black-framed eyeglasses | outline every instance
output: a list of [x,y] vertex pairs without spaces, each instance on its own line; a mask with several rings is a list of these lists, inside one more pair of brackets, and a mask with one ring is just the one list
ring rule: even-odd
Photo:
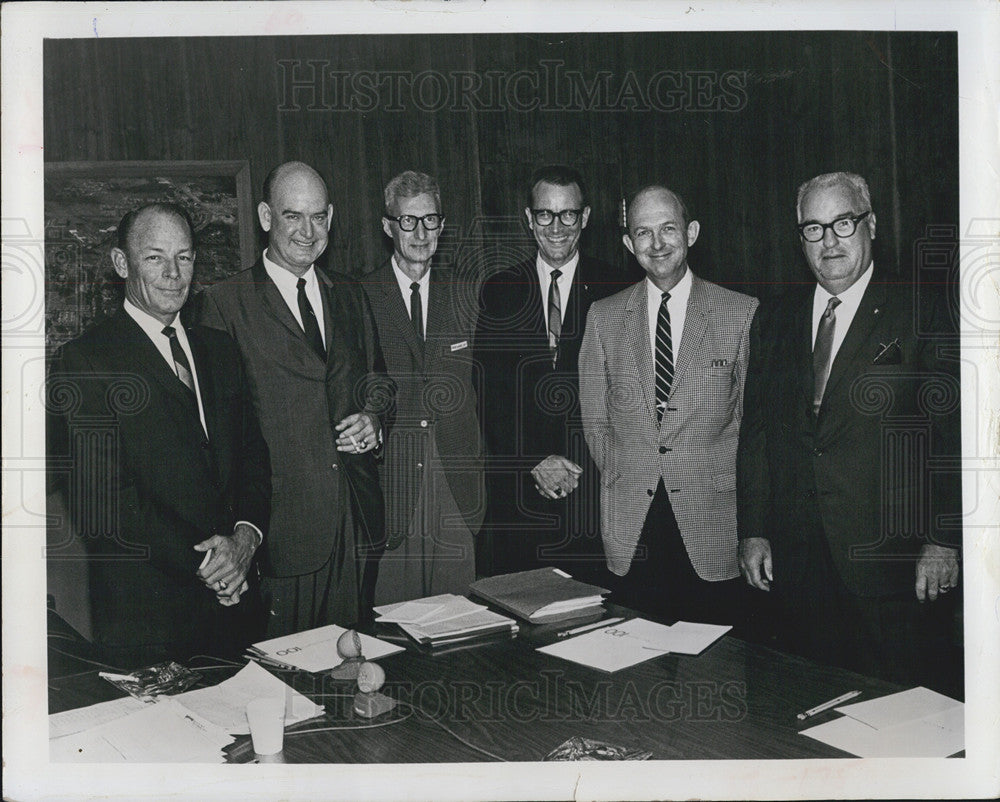
[[819,242],[824,238],[826,230],[830,229],[839,239],[848,238],[854,235],[858,224],[870,215],[872,211],[867,211],[859,215],[844,217],[827,224],[812,222],[805,223],[797,226],[802,238],[808,242]]
[[410,232],[416,229],[418,223],[422,224],[425,229],[429,231],[437,230],[442,224],[444,219],[443,215],[434,213],[421,216],[408,215],[392,216],[385,216],[386,219],[397,223],[402,231],[406,232]]
[[546,226],[551,225],[557,216],[563,226],[574,226],[580,218],[583,209],[565,209],[558,212],[547,209],[531,209],[530,211],[533,219],[536,224],[542,226]]

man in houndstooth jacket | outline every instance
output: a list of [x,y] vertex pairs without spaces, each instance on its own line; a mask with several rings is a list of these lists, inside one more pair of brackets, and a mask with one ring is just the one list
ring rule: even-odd
[[758,301],[696,277],[687,266],[687,252],[697,239],[700,224],[691,218],[681,197],[664,186],[650,186],[639,191],[628,206],[628,230],[622,239],[648,276],[642,281],[590,307],[580,357],[581,406],[587,443],[601,474],[602,535],[613,599],[657,618],[738,624],[748,597],[738,574],[735,464],[748,352],[748,332]]

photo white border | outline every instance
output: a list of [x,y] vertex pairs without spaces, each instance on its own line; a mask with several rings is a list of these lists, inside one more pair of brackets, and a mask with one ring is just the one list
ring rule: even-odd
[[[1000,795],[997,756],[1000,752],[1000,582],[998,448],[1000,425],[1000,302],[998,284],[1000,213],[998,127],[1000,5],[992,0],[923,1],[721,2],[717,0],[598,2],[592,0],[407,2],[342,0],[328,3],[5,3],[2,8],[2,207],[4,250],[3,279],[3,735],[5,798],[201,799],[447,799],[828,798],[968,798]],[[947,760],[669,761],[643,763],[344,765],[174,766],[48,766],[44,534],[44,449],[40,395],[44,334],[39,323],[37,336],[22,331],[23,315],[45,315],[41,305],[43,208],[42,38],[291,35],[299,34],[614,31],[796,30],[956,30],[959,44],[960,225],[963,241],[963,320],[963,460],[967,517],[963,571],[966,610],[967,758]],[[26,268],[37,252],[37,271]]]

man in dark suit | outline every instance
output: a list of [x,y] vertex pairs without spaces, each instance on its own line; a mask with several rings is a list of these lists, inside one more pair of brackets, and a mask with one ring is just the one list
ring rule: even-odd
[[437,181],[425,174],[408,170],[393,178],[385,188],[383,230],[393,243],[393,255],[382,266],[367,275],[364,287],[374,315],[388,371],[396,390],[393,426],[386,444],[382,475],[387,502],[387,547],[380,564],[375,603],[380,604],[444,593],[465,593],[475,577],[474,541],[485,511],[481,442],[472,377],[471,344],[476,310],[449,268],[431,264],[444,223]]
[[597,473],[587,449],[579,414],[577,361],[588,310],[592,302],[625,286],[610,265],[579,253],[579,240],[590,214],[582,175],[570,167],[550,166],[536,170],[528,188],[528,204],[523,213],[538,245],[537,257],[487,276],[480,294],[480,310],[475,339],[475,358],[482,371],[481,416],[487,454],[488,521],[478,544],[477,571],[485,576],[549,565],[562,566],[578,576],[592,576],[601,565]]
[[274,169],[267,177],[257,215],[268,236],[268,246],[256,265],[204,291],[199,314],[202,323],[229,332],[238,344],[250,378],[254,402],[271,455],[272,507],[269,535],[264,548],[262,587],[268,614],[268,633],[275,636],[332,623],[347,625],[370,616],[379,553],[384,544],[384,510],[374,453],[384,437],[378,410],[386,404],[375,372],[381,358],[370,312],[361,288],[344,278],[335,281],[313,265],[327,245],[332,212],[325,183],[316,171],[301,162],[289,162]]
[[791,647],[815,659],[908,684],[923,683],[954,692],[962,678],[954,666],[949,631],[958,576],[960,481],[957,470],[945,464],[959,455],[957,362],[945,358],[949,315],[941,299],[874,266],[871,252],[877,224],[866,182],[858,175],[836,172],[811,179],[799,189],[797,211],[802,249],[818,284],[786,294],[760,310],[753,325],[738,465],[741,570],[752,587],[777,593]]
[[119,226],[111,261],[125,284],[124,308],[60,349],[48,382],[49,469],[54,491],[63,492],[74,530],[88,548],[94,639],[103,659],[126,668],[203,653],[228,656],[262,633],[263,623],[255,576],[250,573],[252,558],[267,528],[269,513],[269,463],[236,347],[228,335],[198,326],[184,330],[177,316],[187,297],[194,266],[193,230],[184,210],[171,204],[152,204],[127,214]]
[[678,194],[656,184],[638,191],[629,205],[624,243],[647,274],[645,280],[591,306],[580,356],[581,405],[588,443],[601,475],[602,535],[614,600],[656,617],[730,624],[743,636],[748,592],[739,575],[737,556],[735,469],[738,433],[742,414],[749,332],[757,300],[704,280],[690,271],[687,256],[701,229]]

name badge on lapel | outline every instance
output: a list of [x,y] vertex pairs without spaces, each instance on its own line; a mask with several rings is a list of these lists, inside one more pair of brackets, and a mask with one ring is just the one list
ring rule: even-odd
[[450,347],[450,352],[455,352],[464,349],[468,347],[468,341],[463,340],[459,342],[451,344]]

